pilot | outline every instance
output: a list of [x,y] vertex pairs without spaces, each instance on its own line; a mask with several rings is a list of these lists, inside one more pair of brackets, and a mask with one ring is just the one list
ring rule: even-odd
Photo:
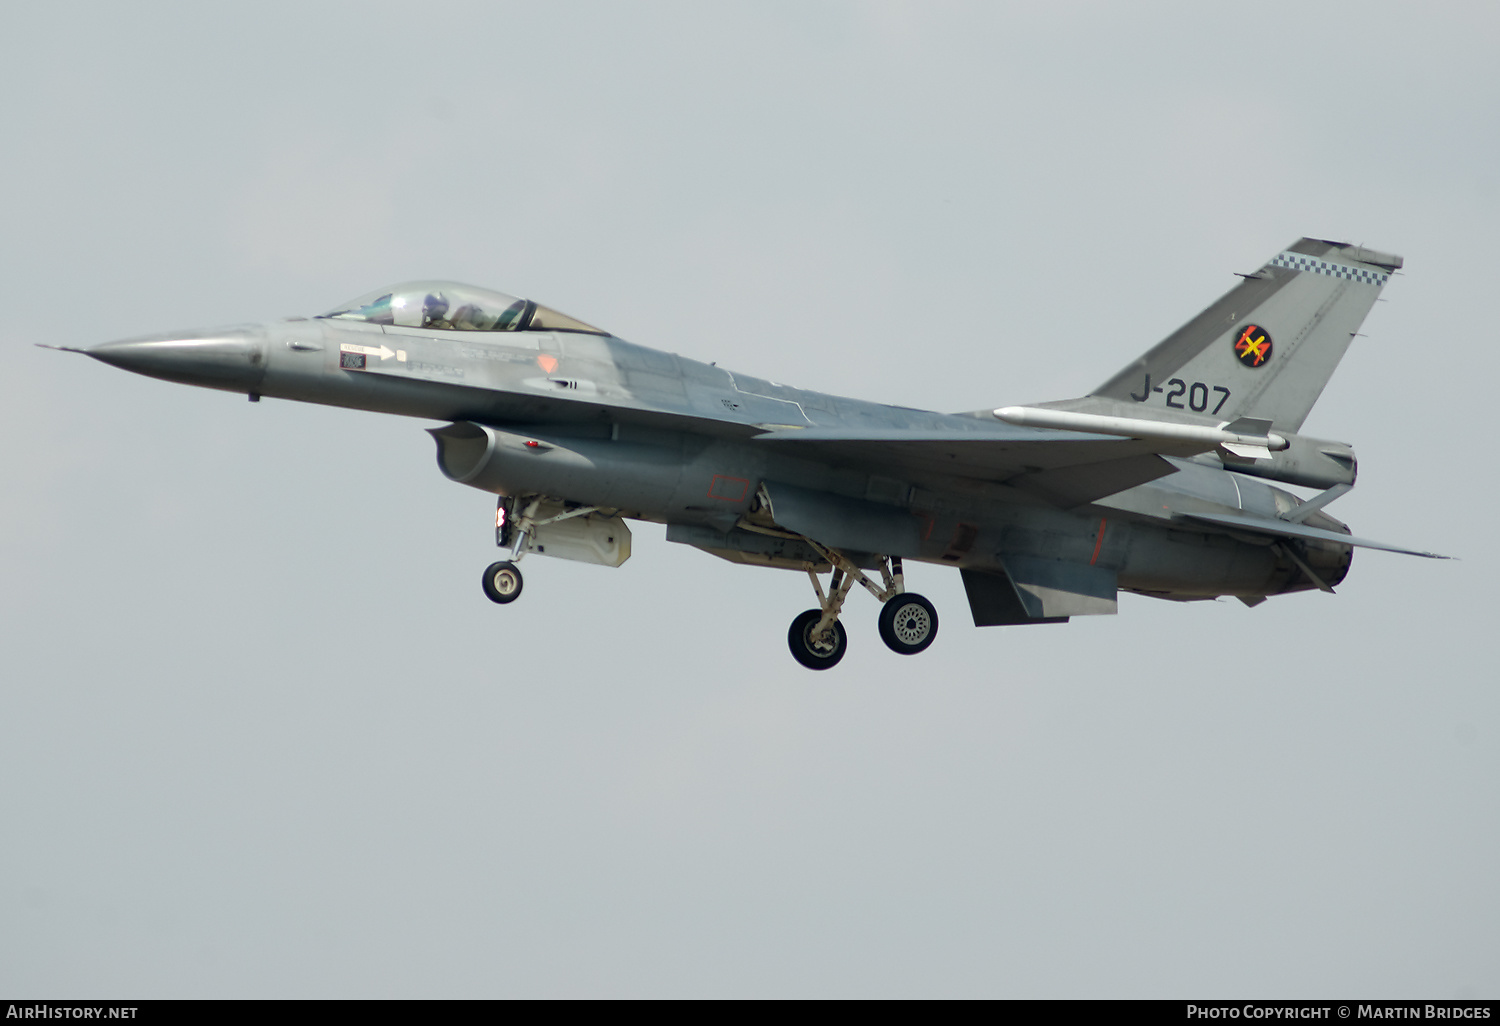
[[485,315],[485,313],[476,303],[466,303],[453,312],[449,322],[455,329],[466,330],[487,330],[492,326],[494,319]]
[[449,304],[441,293],[427,294],[424,300],[422,314],[422,328],[450,329],[454,326],[447,318]]

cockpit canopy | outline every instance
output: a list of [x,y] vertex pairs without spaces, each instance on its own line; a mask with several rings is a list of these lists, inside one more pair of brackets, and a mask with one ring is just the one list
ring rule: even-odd
[[357,320],[376,324],[448,330],[483,331],[510,331],[543,330],[608,334],[602,330],[534,302],[486,289],[445,281],[416,281],[385,288],[348,302],[320,317]]

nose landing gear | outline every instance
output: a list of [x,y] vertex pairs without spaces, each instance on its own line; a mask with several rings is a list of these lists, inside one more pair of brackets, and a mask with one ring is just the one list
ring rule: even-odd
[[[523,504],[502,495],[497,501],[496,516],[496,543],[498,547],[511,549],[510,558],[490,564],[482,575],[482,588],[487,598],[498,604],[509,604],[520,596],[523,586],[523,578],[517,564],[524,555],[527,539],[534,527],[533,519],[540,502],[540,498],[533,498]],[[520,516],[515,515],[517,505],[521,506]]]
[[507,560],[493,563],[483,572],[482,585],[485,595],[492,601],[498,604],[507,604],[514,601],[520,596],[523,585],[522,574],[514,562]]

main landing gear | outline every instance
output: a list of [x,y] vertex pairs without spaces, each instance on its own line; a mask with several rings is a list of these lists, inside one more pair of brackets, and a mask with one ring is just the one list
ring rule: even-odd
[[831,626],[815,633],[824,615],[821,609],[810,609],[798,615],[793,621],[789,630],[788,641],[793,657],[804,666],[816,670],[826,669],[835,665],[843,658],[847,645],[847,633],[842,624],[835,620]]
[[937,614],[932,604],[922,595],[902,593],[885,602],[879,617],[878,625],[881,638],[890,649],[900,654],[911,655],[924,651],[935,640],[937,628]]
[[872,581],[842,553],[808,541],[833,567],[827,592],[813,569],[807,571],[819,601],[819,608],[807,610],[794,619],[789,630],[788,643],[793,657],[803,666],[817,670],[831,668],[841,660],[847,648],[847,634],[838,618],[847,594],[856,582],[884,603],[879,619],[879,635],[891,650],[904,655],[916,654],[930,646],[937,634],[938,620],[934,606],[923,596],[905,592],[901,558],[882,559],[880,569],[883,587]]

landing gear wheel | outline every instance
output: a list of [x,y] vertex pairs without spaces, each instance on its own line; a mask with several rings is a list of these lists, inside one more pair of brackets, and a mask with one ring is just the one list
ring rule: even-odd
[[903,593],[885,602],[879,617],[879,634],[889,648],[898,654],[909,655],[918,653],[930,646],[937,634],[938,620],[935,608],[925,597],[914,593]]
[[847,636],[843,625],[836,620],[827,639],[815,642],[810,637],[810,633],[822,617],[822,610],[812,609],[799,614],[792,622],[788,636],[788,641],[793,657],[805,667],[816,670],[830,669],[841,660],[847,648]]
[[501,561],[492,564],[483,572],[482,585],[485,595],[492,601],[499,604],[506,604],[514,601],[521,593],[523,585],[522,575],[515,563],[508,561]]

